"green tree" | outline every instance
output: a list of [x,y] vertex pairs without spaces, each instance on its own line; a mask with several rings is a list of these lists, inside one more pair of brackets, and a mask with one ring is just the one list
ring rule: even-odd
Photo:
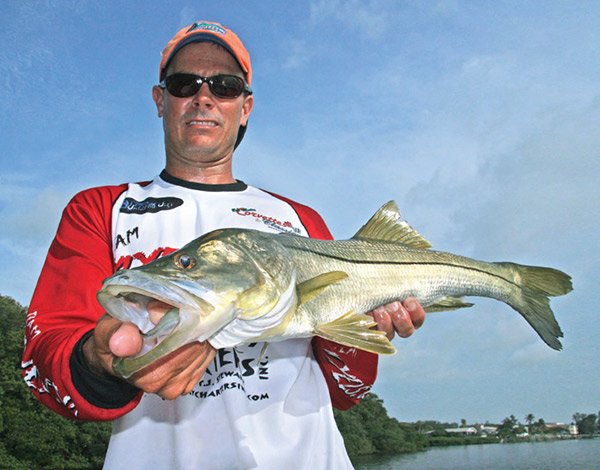
[[572,416],[578,428],[580,434],[588,435],[592,435],[596,432],[597,426],[597,415],[594,414],[576,413]]
[[364,398],[360,404],[347,411],[334,410],[337,423],[345,442],[346,447],[351,457],[368,453],[400,453],[413,452],[424,449],[427,445],[425,437],[417,432],[414,426],[403,424],[394,418],[389,417],[381,399],[371,392]]
[[497,435],[501,438],[508,439],[516,437],[519,432],[519,423],[514,415],[510,415],[510,417],[505,418],[498,428],[497,431]]
[[351,456],[366,455],[376,453],[377,449],[367,431],[364,427],[361,418],[358,413],[347,411],[343,411],[334,410],[335,419],[339,430],[343,437],[346,449]]
[[536,433],[542,433],[546,431],[546,426],[545,421],[543,418],[539,418],[537,422],[534,424],[534,428]]
[[525,420],[527,423],[527,429],[530,434],[532,431],[532,423],[533,423],[535,418],[533,414],[529,413],[525,418]]
[[21,377],[20,366],[25,318],[25,309],[10,297],[0,296],[0,468],[21,469],[92,469],[101,467],[110,433],[110,423],[89,423],[70,421],[59,416],[40,405],[27,388]]

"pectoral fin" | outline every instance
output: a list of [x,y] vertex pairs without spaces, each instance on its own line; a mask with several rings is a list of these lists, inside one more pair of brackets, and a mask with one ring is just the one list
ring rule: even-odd
[[457,297],[453,297],[450,296],[442,298],[435,303],[423,308],[427,313],[445,311],[455,310],[461,308],[466,308],[471,307],[475,304],[464,302],[463,298]]
[[385,332],[370,328],[378,324],[370,316],[350,311],[344,315],[328,323],[321,325],[316,329],[315,334],[323,338],[348,346],[379,354],[394,354],[396,350],[387,338]]
[[322,274],[298,284],[297,289],[298,300],[300,305],[309,301],[316,297],[328,287],[333,284],[348,278],[348,274],[342,271],[333,271]]
[[260,364],[263,360],[267,350],[270,343],[266,341],[261,349],[259,356],[257,360],[257,363]]

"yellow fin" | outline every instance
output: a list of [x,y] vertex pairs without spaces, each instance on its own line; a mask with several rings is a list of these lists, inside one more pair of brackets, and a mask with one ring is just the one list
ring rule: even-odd
[[299,305],[307,302],[318,296],[324,289],[333,284],[348,278],[348,274],[342,271],[333,271],[324,273],[300,283],[297,286],[297,292],[299,303]]
[[397,351],[387,338],[385,332],[371,328],[377,324],[370,315],[360,314],[350,310],[348,313],[328,323],[320,325],[315,331],[316,335],[334,342],[348,346],[379,354],[393,354]]
[[259,365],[263,360],[267,350],[270,343],[266,341],[261,349],[257,362]]
[[423,308],[427,313],[445,311],[456,310],[456,309],[472,307],[474,304],[466,302],[461,298],[448,296],[442,298],[433,304]]
[[399,243],[412,248],[427,249],[431,247],[431,244],[405,221],[401,219],[398,207],[394,201],[390,201],[379,209],[363,227],[362,226],[352,239],[357,239],[383,241]]

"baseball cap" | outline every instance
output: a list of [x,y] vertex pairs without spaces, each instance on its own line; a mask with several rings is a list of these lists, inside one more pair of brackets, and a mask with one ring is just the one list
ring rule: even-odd
[[215,22],[205,21],[197,21],[191,25],[183,28],[168,42],[162,53],[162,57],[159,72],[159,80],[163,79],[166,70],[171,60],[178,51],[186,45],[195,42],[211,42],[219,45],[225,48],[236,60],[244,73],[247,84],[251,86],[252,74],[250,58],[249,54],[242,42],[236,34],[224,25]]

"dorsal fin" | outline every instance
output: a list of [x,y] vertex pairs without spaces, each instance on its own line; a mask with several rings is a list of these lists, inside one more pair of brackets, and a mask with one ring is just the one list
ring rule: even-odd
[[405,221],[401,219],[398,207],[394,201],[390,201],[381,207],[361,229],[354,235],[353,239],[360,240],[373,240],[399,243],[412,248],[427,249],[432,245]]

